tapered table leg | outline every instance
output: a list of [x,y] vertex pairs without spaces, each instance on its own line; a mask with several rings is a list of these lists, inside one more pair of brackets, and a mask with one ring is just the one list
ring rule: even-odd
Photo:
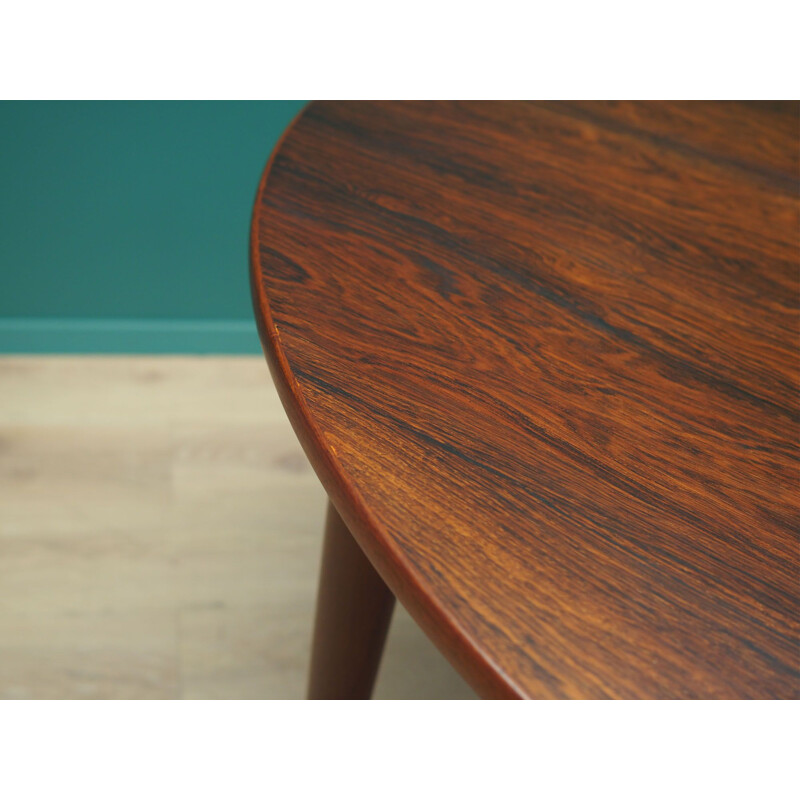
[[325,531],[308,692],[309,699],[370,699],[395,601],[394,596],[363,553],[333,505],[329,501]]

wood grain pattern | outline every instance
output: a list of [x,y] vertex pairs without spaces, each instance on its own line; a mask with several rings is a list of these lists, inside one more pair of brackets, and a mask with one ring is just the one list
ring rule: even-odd
[[800,118],[797,104],[314,103],[301,115],[273,155],[259,189],[252,226],[252,287],[265,352],[294,429],[343,518],[387,583],[464,676],[485,697],[661,698],[795,697],[798,692],[798,268]]

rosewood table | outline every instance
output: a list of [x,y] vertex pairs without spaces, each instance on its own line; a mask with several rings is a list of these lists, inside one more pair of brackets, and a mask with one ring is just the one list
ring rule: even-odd
[[683,103],[313,103],[297,118],[271,157],[259,187],[252,223],[251,273],[255,312],[265,353],[289,418],[331,500],[325,537],[309,695],[315,698],[369,697],[396,595],[475,690],[486,698],[789,698],[798,696],[798,289],[800,111],[797,104]]

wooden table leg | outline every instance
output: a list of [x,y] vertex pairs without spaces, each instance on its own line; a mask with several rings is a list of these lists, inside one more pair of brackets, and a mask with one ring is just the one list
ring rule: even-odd
[[329,501],[326,523],[308,692],[309,699],[370,699],[395,601],[394,596],[361,550],[333,505]]

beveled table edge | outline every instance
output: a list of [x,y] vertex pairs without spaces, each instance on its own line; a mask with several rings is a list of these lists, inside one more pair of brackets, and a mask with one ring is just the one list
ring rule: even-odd
[[456,619],[430,597],[413,568],[394,543],[381,533],[379,526],[346,474],[338,465],[335,453],[326,443],[322,432],[314,419],[292,372],[273,319],[263,280],[259,254],[259,225],[261,204],[275,159],[290,134],[311,105],[307,105],[294,118],[275,145],[260,179],[252,214],[250,236],[250,283],[254,312],[262,348],[281,401],[296,435],[323,487],[352,534],[378,573],[426,634],[476,692],[485,699],[525,699],[526,695],[459,626]]

